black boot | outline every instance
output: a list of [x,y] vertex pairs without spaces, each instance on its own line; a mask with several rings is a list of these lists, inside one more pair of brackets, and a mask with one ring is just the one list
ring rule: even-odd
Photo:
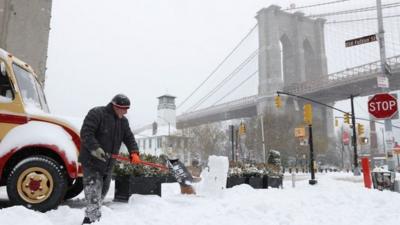
[[85,217],[82,223],[83,224],[90,224],[93,222],[87,217]]

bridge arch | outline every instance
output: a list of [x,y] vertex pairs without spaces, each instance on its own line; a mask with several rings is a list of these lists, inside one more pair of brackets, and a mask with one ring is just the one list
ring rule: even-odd
[[315,70],[315,66],[314,64],[316,60],[315,59],[315,53],[313,48],[311,45],[309,40],[308,39],[304,39],[302,47],[303,47],[304,60],[305,76],[305,80],[303,78],[302,81],[309,80],[316,79],[318,75]]
[[293,43],[289,38],[287,34],[283,34],[280,39],[280,54],[281,64],[280,62],[281,68],[281,80],[285,85],[287,81],[293,81],[296,75],[295,66],[295,59]]

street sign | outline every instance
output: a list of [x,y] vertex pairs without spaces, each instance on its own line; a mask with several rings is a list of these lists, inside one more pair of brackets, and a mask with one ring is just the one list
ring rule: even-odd
[[303,127],[299,127],[301,128],[295,128],[295,137],[305,137],[305,128]]
[[381,93],[373,96],[368,102],[368,110],[371,115],[377,119],[389,119],[394,115],[395,115],[398,110],[397,99],[392,95],[388,93]]
[[387,77],[385,76],[378,76],[377,79],[377,87],[382,88],[389,88],[389,81]]
[[350,136],[348,132],[347,131],[343,131],[342,136],[342,141],[344,145],[348,145],[350,141]]
[[377,39],[376,34],[372,34],[374,35],[370,35],[366,36],[345,41],[345,47],[350,47],[358,45],[365,44],[371,42],[377,41]]

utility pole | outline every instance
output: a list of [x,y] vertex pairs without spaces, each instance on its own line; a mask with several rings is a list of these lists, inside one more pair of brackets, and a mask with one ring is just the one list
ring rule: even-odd
[[343,134],[344,128],[342,123],[340,137],[341,148],[341,152],[342,166],[342,172],[344,169],[344,147]]
[[235,126],[231,125],[228,127],[230,128],[231,136],[231,145],[232,157],[232,161],[233,163],[235,158],[234,151],[234,146],[235,148],[234,143],[234,127]]
[[383,128],[381,129],[382,133],[382,140],[383,148],[385,156],[387,156],[386,148],[385,141],[385,133]]
[[309,130],[309,138],[310,156],[310,164],[311,180],[309,180],[309,184],[313,185],[317,183],[317,180],[315,180],[314,160],[313,142],[312,131],[312,124],[308,124]]
[[355,119],[354,104],[354,96],[352,95],[350,95],[351,105],[351,114],[352,124],[353,134],[352,139],[354,151],[354,174],[355,176],[359,176],[361,173],[358,166],[358,161],[357,144],[356,127]]
[[263,155],[263,162],[265,165],[266,161],[266,157],[267,157],[265,144],[264,129],[264,124],[263,126],[264,122],[264,116],[265,115],[261,114],[261,131],[262,139]]
[[[383,24],[382,9],[381,0],[376,0],[377,8],[378,31],[378,36],[380,55],[381,66],[382,76],[383,76],[387,79],[388,79],[388,75],[390,75],[390,69],[388,65],[386,63],[386,55],[385,46],[384,29]],[[385,119],[384,121],[385,127],[386,137],[387,137],[389,141],[392,137],[392,123],[391,119]],[[389,92],[390,89],[388,87],[386,88],[382,88],[382,92]],[[388,149],[392,149],[393,145],[388,143]],[[383,144],[386,145],[386,143]]]
[[387,73],[386,62],[386,60],[385,44],[384,35],[383,20],[382,15],[382,11],[381,0],[376,0],[377,8],[378,29],[378,38],[380,53],[381,69],[383,73],[384,77]]
[[239,130],[237,129],[235,129],[235,137],[236,143],[235,142],[236,153],[235,160],[237,163],[239,156]]

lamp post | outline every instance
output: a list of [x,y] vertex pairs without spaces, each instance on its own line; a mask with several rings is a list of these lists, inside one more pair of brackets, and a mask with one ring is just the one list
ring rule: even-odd
[[165,118],[159,116],[157,117],[161,119],[165,122],[168,123],[168,136],[170,136],[170,122],[165,119]]

